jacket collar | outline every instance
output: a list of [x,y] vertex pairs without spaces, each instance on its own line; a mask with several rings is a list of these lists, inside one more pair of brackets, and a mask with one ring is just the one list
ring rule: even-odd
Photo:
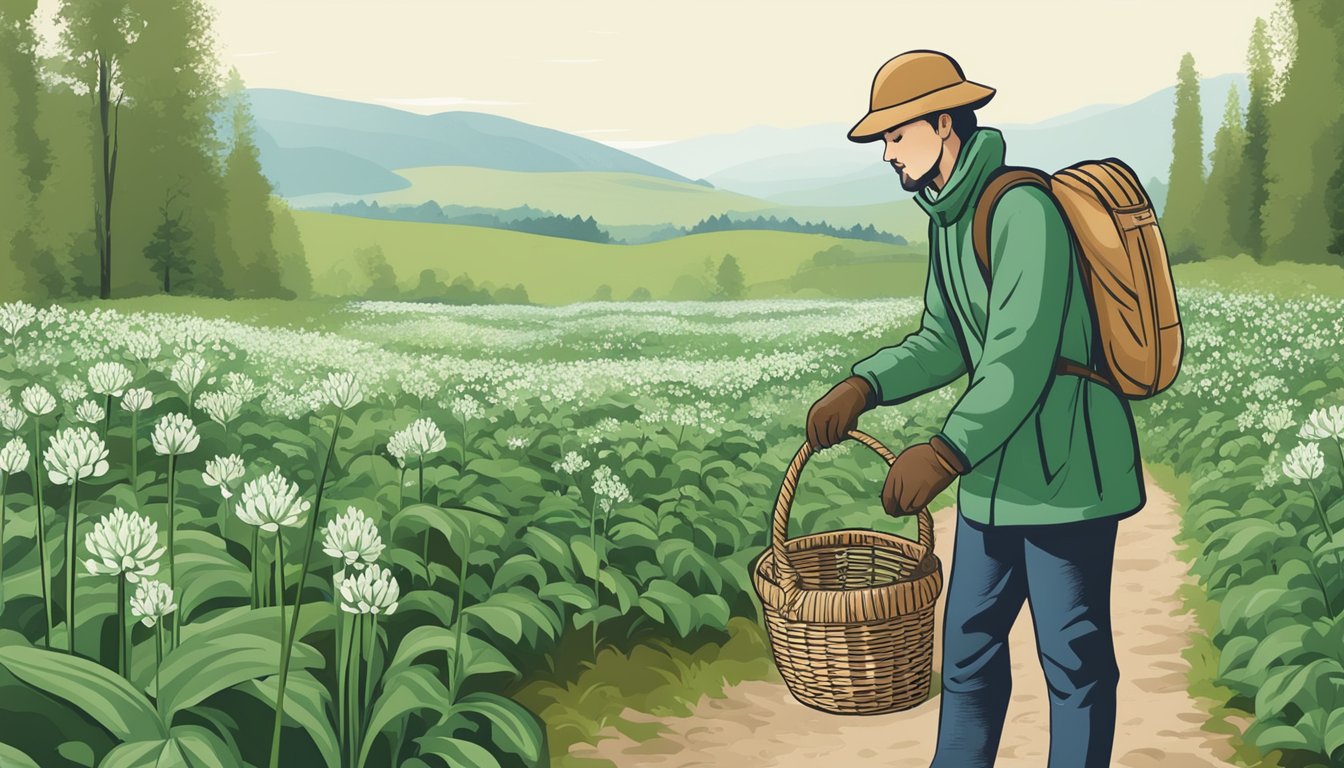
[[949,179],[935,199],[930,199],[923,189],[913,197],[916,202],[938,226],[946,227],[957,221],[967,210],[983,188],[989,174],[1004,164],[1005,146],[1002,134],[998,129],[980,126],[962,146]]

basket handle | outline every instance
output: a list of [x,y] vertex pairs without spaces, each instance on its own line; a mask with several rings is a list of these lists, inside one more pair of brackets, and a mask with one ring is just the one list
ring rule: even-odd
[[[779,491],[773,512],[771,546],[777,581],[783,594],[785,605],[795,613],[801,598],[797,574],[789,560],[784,547],[788,537],[789,516],[799,477],[803,467],[813,453],[810,442],[804,441],[787,469]],[[926,549],[921,565],[926,565],[934,550],[934,526],[931,514],[926,506],[916,511],[918,543],[923,544]],[[875,438],[855,428],[846,432],[848,436],[867,446],[884,459],[888,466],[895,462],[896,456]]]

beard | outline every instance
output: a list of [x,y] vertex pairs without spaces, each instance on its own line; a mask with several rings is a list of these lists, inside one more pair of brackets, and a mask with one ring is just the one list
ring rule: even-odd
[[943,156],[943,151],[941,147],[939,155],[928,170],[918,178],[907,182],[904,173],[899,173],[902,187],[907,192],[917,193],[926,187],[930,185],[932,181],[938,174]]

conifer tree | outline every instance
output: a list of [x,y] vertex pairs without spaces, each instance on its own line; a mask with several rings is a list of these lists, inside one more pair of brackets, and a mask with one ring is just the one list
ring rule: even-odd
[[1195,69],[1193,56],[1187,52],[1182,58],[1178,71],[1173,122],[1173,151],[1170,169],[1168,194],[1162,218],[1163,233],[1172,261],[1188,261],[1198,257],[1199,251],[1194,234],[1194,220],[1205,182],[1203,160],[1204,160],[1198,74]]

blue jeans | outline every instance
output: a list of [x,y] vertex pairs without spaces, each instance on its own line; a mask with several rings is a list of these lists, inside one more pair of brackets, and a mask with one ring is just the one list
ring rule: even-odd
[[985,526],[968,520],[958,511],[954,554],[944,613],[940,716],[937,749],[930,768],[983,768],[994,765],[1012,687],[1007,635],[1028,596],[1039,655],[1049,691],[1050,737],[1048,768],[1107,768],[1114,740],[1119,671],[1114,652],[1110,614],[1110,586],[1118,519],[1112,517],[1069,523],[1026,526]]

